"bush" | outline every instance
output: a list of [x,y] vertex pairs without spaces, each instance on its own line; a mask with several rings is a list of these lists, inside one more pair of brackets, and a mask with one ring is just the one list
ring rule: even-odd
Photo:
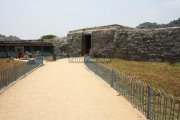
[[56,37],[55,35],[45,35],[40,38],[41,40],[45,40],[52,39]]

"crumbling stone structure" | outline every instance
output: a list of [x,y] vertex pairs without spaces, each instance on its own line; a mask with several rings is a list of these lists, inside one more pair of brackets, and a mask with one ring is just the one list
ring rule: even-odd
[[136,29],[119,25],[115,24],[115,25],[104,26],[91,28],[87,28],[78,30],[70,31],[67,36],[67,38],[68,46],[67,51],[72,53],[76,53],[80,56],[82,56],[88,54],[92,56],[99,57],[115,57],[130,60],[156,61],[180,61],[180,28],[174,28],[152,29]]

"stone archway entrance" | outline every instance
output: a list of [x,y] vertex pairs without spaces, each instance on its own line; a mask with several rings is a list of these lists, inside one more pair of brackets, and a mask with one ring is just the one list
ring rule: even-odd
[[89,34],[87,35],[83,35],[82,42],[82,56],[83,56],[90,53],[91,45],[91,35]]

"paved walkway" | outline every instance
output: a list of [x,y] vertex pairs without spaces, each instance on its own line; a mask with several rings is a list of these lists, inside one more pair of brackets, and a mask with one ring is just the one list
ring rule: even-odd
[[67,59],[62,59],[55,62],[47,62],[44,66],[39,68],[24,78],[20,80],[14,85],[0,95],[0,120],[145,120],[142,114],[137,110],[128,102],[121,96],[120,96],[112,89],[102,80],[87,69],[83,63],[69,63]]

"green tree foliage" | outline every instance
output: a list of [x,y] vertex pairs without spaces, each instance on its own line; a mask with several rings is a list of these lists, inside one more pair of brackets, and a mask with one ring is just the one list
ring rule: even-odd
[[166,24],[156,24],[158,23],[145,22],[141,24],[138,26],[136,27],[142,29],[156,28],[160,28],[171,27],[175,27],[180,26],[180,17],[179,19],[171,21],[170,23]]
[[42,35],[40,39],[43,40],[53,39],[54,38],[58,36],[52,35],[44,35],[43,37]]

